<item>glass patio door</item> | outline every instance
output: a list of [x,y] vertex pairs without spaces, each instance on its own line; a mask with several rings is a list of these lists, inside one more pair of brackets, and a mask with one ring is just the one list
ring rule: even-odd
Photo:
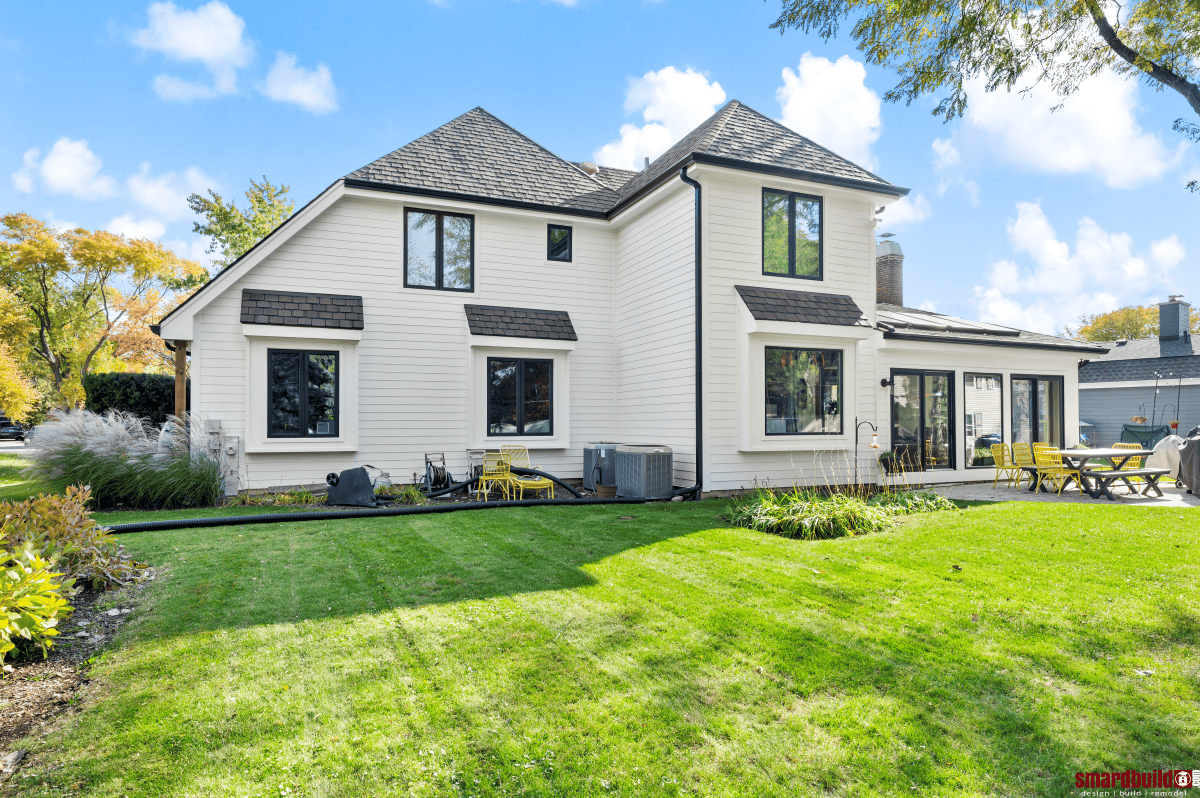
[[929,470],[953,467],[953,411],[952,374],[944,372],[894,371],[892,383],[892,443],[894,452],[902,461],[906,470]]
[[1012,377],[1012,441],[1022,443],[1046,442],[1059,447],[1064,446],[1063,403],[1063,381],[1061,377]]

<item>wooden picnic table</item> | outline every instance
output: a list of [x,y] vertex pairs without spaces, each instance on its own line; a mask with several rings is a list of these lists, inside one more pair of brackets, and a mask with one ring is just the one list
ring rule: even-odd
[[[1090,449],[1069,449],[1060,451],[1064,464],[1079,472],[1080,489],[1093,498],[1104,496],[1110,500],[1115,500],[1110,487],[1113,481],[1123,481],[1134,491],[1132,484],[1128,481],[1130,477],[1138,476],[1147,480],[1147,485],[1142,494],[1147,494],[1152,489],[1161,496],[1156,483],[1160,477],[1169,473],[1168,469],[1141,469],[1118,473],[1132,457],[1147,457],[1153,454],[1153,450],[1143,449],[1094,448]],[[1035,469],[1025,468],[1034,474],[1030,492],[1045,488],[1037,478]],[[1091,465],[1091,460],[1106,460],[1108,467]]]

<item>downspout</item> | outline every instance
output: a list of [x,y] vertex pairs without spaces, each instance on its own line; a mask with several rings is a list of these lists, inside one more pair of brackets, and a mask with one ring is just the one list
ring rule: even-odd
[[701,215],[702,185],[687,175],[688,164],[684,164],[680,170],[680,179],[695,189],[694,251],[695,333],[695,413],[696,485],[680,490],[677,495],[690,495],[697,500],[701,497],[703,465],[703,420],[702,319],[702,278]]

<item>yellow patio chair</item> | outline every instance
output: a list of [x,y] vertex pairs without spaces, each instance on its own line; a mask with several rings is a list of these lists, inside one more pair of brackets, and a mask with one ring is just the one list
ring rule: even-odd
[[[1135,470],[1141,468],[1143,456],[1135,456],[1128,459],[1122,466],[1120,470]],[[1144,448],[1141,444],[1133,443],[1114,443],[1111,448],[1121,450],[1140,450]],[[1145,481],[1140,477],[1134,477],[1124,478],[1127,484],[1131,481]]]
[[1011,450],[1011,458],[1016,474],[1015,481],[1016,487],[1020,487],[1024,479],[1027,478],[1032,482],[1034,478],[1032,474],[1023,470],[1025,468],[1031,468],[1036,466],[1030,444],[1022,442],[1013,443]]
[[1001,475],[1005,477],[1007,486],[1011,486],[1021,473],[1018,466],[1011,460],[1008,444],[991,444],[990,449],[993,456],[996,473],[993,484],[994,489]]
[[479,479],[477,493],[478,498],[489,496],[493,487],[499,487],[505,499],[509,499],[513,488],[513,476],[510,470],[510,462],[503,453],[485,453],[483,460],[482,473]]
[[[510,474],[510,484],[517,492],[519,498],[523,498],[524,490],[542,490],[547,492],[547,498],[554,498],[554,483],[548,478],[529,475]],[[527,448],[523,445],[513,445],[501,445],[501,453],[507,457],[511,467],[537,470],[537,467],[532,465]]]
[[1079,472],[1075,469],[1066,466],[1062,460],[1061,451],[1055,447],[1040,447],[1034,451],[1038,480],[1049,480],[1055,491],[1060,496],[1066,484],[1073,478],[1079,480]]

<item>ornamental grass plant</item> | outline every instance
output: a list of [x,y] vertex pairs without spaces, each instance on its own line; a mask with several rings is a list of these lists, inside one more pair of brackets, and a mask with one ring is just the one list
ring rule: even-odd
[[823,493],[810,489],[795,487],[791,490],[778,492],[760,488],[745,496],[734,499],[724,518],[736,525],[785,537],[809,540],[835,538],[881,531],[893,525],[892,512],[884,507],[874,506],[858,497],[837,493]]
[[155,427],[133,414],[116,411],[97,414],[84,409],[54,412],[47,422],[39,426],[33,441],[26,451],[30,474],[59,493],[71,485],[90,485],[92,501],[97,509],[122,507],[146,509],[164,509],[213,505],[222,497],[223,488],[219,465],[193,437],[196,424],[170,415],[163,427]]

